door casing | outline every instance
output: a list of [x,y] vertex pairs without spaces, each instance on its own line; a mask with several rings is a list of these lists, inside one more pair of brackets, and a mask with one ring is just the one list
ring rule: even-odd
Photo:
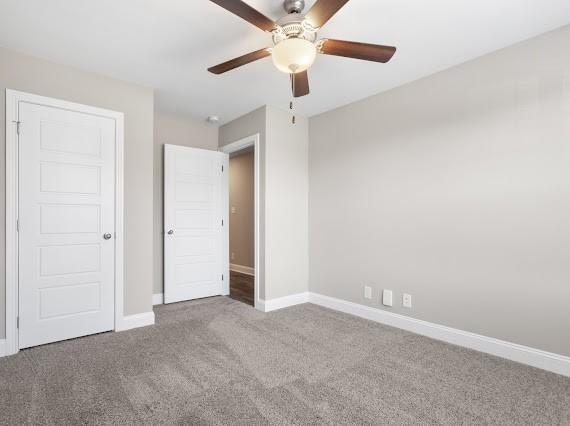
[[115,330],[120,330],[123,319],[124,284],[123,279],[124,274],[123,255],[124,248],[123,215],[124,206],[123,202],[124,174],[123,167],[124,145],[124,117],[123,113],[37,95],[8,89],[6,93],[6,246],[6,299],[5,303],[6,323],[6,334],[5,355],[11,355],[19,352],[18,335],[18,290],[19,286],[18,271],[18,171],[18,133],[20,126],[26,126],[19,119],[19,102],[25,102],[109,118],[115,120],[115,267],[114,276],[115,298]]

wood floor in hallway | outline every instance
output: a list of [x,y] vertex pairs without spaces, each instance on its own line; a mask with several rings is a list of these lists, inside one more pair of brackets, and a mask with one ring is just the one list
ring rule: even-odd
[[241,302],[254,306],[254,277],[250,275],[245,274],[233,271],[230,271],[230,297]]

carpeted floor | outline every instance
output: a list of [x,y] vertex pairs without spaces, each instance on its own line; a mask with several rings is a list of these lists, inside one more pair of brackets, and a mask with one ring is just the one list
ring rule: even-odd
[[0,359],[0,423],[4,425],[72,425],[95,424],[141,425],[286,425],[295,424],[362,425],[374,424],[387,425],[570,425],[570,379],[384,326],[308,304],[264,314],[230,298],[220,297],[157,307],[157,325],[120,333],[108,333],[21,351],[17,356]]

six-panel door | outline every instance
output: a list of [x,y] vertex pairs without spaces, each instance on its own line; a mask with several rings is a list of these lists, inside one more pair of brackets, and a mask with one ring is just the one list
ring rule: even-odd
[[22,123],[19,140],[19,346],[23,348],[110,330],[114,329],[115,177],[115,123],[113,119],[24,102],[19,102],[19,116]]

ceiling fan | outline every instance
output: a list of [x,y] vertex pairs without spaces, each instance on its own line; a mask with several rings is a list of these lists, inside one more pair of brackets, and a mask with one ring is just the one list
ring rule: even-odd
[[307,71],[315,60],[317,53],[353,58],[370,61],[385,63],[390,60],[396,51],[395,47],[331,39],[317,39],[317,31],[350,0],[318,0],[306,14],[302,14],[305,4],[305,0],[284,0],[284,9],[288,14],[275,22],[241,0],[210,0],[214,3],[249,22],[259,28],[272,34],[273,46],[255,51],[209,68],[208,71],[215,74],[221,74],[241,66],[272,55],[273,61],[278,70],[290,74],[293,94],[294,98],[309,95],[309,84]]

